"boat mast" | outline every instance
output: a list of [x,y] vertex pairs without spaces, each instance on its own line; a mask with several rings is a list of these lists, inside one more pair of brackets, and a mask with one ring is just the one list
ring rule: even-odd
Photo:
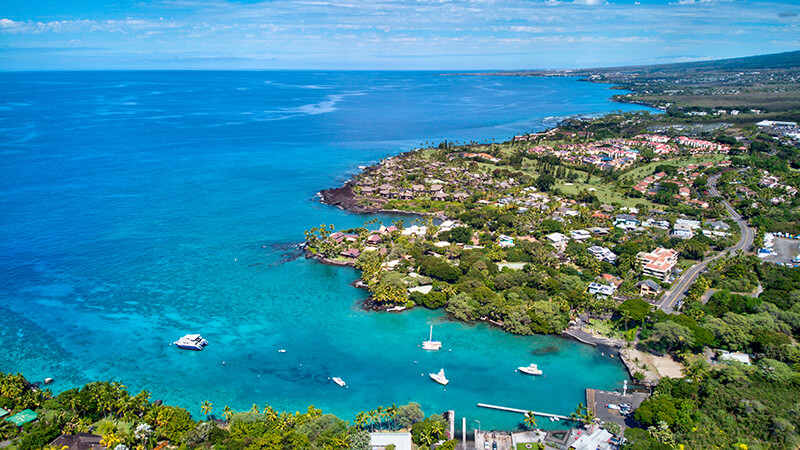
[[430,330],[430,334],[429,341],[432,341],[432,331],[433,325],[431,325]]

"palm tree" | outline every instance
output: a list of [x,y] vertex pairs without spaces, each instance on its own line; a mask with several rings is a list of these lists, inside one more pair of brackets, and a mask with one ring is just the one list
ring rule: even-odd
[[222,410],[222,414],[223,418],[227,421],[231,418],[234,413],[234,412],[230,407],[226,405]]
[[378,406],[376,412],[377,412],[378,422],[379,429],[382,429],[382,424],[385,417],[385,408],[382,406]]
[[251,408],[251,412],[253,412],[257,414],[260,412],[257,404],[253,404]]
[[399,411],[397,406],[394,402],[391,406],[387,407],[387,413],[390,420],[390,429],[394,429],[394,420],[396,417]]
[[310,405],[307,410],[306,416],[310,419],[315,419],[321,416],[323,412],[322,410],[317,408],[313,405]]
[[371,431],[374,431],[374,424],[378,422],[379,416],[378,412],[375,410],[371,410],[366,414],[368,414],[373,426]]
[[212,407],[212,403],[211,403],[208,401],[204,401],[201,405],[201,410],[208,416],[210,412],[213,408]]
[[574,412],[570,413],[570,418],[574,420],[575,421],[580,421],[580,420],[583,415],[585,409],[586,409],[582,402],[580,402],[577,406]]
[[363,412],[363,411],[356,414],[355,421],[357,426],[362,429],[368,424],[369,420],[367,413]]
[[526,426],[531,429],[535,428],[537,424],[536,417],[534,413],[534,412],[529,410],[529,411],[525,413],[525,415],[524,422]]
[[278,417],[278,415],[274,408],[273,408],[268,404],[266,404],[263,409],[263,413],[267,419],[271,422],[274,422]]

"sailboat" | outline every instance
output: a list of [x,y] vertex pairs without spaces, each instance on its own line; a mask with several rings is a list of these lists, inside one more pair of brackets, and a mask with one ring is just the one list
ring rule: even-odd
[[437,374],[432,373],[429,374],[432,379],[438,383],[443,385],[447,385],[450,381],[445,377],[445,373],[443,368]]
[[422,346],[423,349],[428,350],[440,350],[442,345],[440,341],[433,341],[432,338],[432,331],[433,325],[431,325],[430,331],[430,335],[429,340],[425,341],[423,341]]

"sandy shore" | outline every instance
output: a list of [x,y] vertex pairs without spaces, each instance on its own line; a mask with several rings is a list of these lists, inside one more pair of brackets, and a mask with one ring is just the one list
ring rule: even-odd
[[654,384],[664,377],[677,378],[681,378],[684,366],[680,363],[668,356],[658,356],[648,352],[644,352],[634,348],[623,348],[620,352],[621,357],[631,375],[639,371],[644,372],[646,382]]

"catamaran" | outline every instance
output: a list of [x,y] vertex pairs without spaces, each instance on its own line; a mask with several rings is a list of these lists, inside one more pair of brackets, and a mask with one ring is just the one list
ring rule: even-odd
[[208,341],[202,338],[200,334],[187,334],[174,343],[177,346],[182,349],[197,350],[202,350],[207,344],[208,346]]
[[543,374],[542,370],[538,369],[537,365],[532,363],[528,366],[524,367],[519,367],[518,370],[523,373],[531,375],[541,375]]
[[432,379],[438,383],[443,385],[447,385],[450,381],[445,377],[445,373],[443,368],[437,373],[431,373],[429,374]]
[[433,341],[432,338],[432,331],[433,325],[431,325],[430,331],[430,335],[429,340],[425,341],[423,341],[422,346],[423,349],[428,350],[440,350],[442,345],[440,341]]
[[338,385],[345,388],[346,384],[340,377],[333,377],[332,380]]

